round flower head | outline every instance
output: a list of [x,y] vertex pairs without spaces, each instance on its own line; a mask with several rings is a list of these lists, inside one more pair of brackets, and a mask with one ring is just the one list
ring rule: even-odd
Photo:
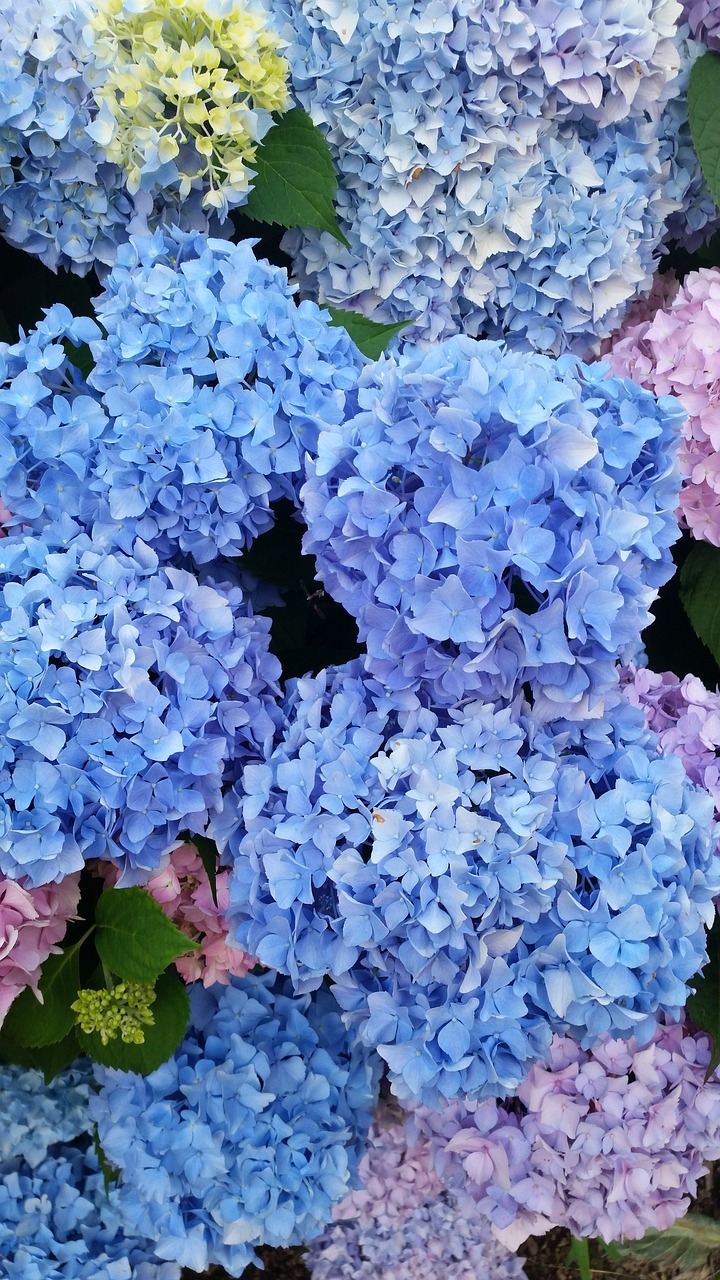
[[[283,497],[295,500],[305,450],[316,448],[319,424],[340,424],[363,359],[343,328],[333,326],[312,302],[296,305],[284,271],[254,258],[250,241],[237,245],[167,228],[124,245],[94,309],[105,334],[89,319],[74,320],[65,307],[54,307],[38,327],[13,346],[1,349],[0,426],[0,493],[18,522],[42,532],[45,522],[69,515],[82,521],[100,543],[130,552],[138,535],[164,559],[191,556],[198,564],[237,554],[272,523],[271,503]],[[95,364],[86,382],[69,361],[63,345],[89,343]]]
[[441,1113],[417,1109],[409,1122],[411,1140],[430,1139],[437,1170],[467,1213],[489,1219],[494,1235],[514,1250],[531,1234],[541,1234],[555,1226],[566,1227],[575,1237],[600,1236],[607,1241],[639,1238],[650,1228],[662,1231],[685,1213],[709,1162],[720,1157],[720,1086],[716,1072],[706,1084],[704,1077],[711,1056],[708,1036],[670,1025],[658,1027],[648,1045],[605,1037],[590,1051],[583,1051],[571,1038],[554,1038],[549,1065],[535,1065],[517,1092],[517,1100],[502,1107],[492,1099],[481,1103],[456,1103]]
[[250,616],[239,588],[202,584],[185,569],[159,569],[156,556],[139,539],[130,554],[104,552],[67,522],[47,527],[45,538],[6,537],[0,543],[0,673],[4,694],[0,710],[0,736],[3,768],[0,783],[0,869],[13,879],[25,876],[30,887],[61,880],[92,856],[112,860],[123,870],[122,884],[143,881],[160,863],[183,829],[202,830],[211,811],[221,807],[223,782],[230,782],[245,757],[261,754],[272,735],[278,662],[268,651],[269,621]]
[[16,1168],[19,1158],[33,1171],[41,1164],[57,1143],[73,1143],[79,1136],[89,1132],[91,1125],[89,1110],[89,1073],[79,1068],[67,1069],[46,1085],[40,1071],[5,1064],[0,1069],[0,1110],[3,1120],[0,1136],[0,1171]]
[[120,1170],[119,1201],[126,1222],[156,1240],[159,1254],[201,1272],[215,1262],[237,1277],[255,1257],[253,1245],[301,1243],[318,1234],[330,1219],[332,1207],[351,1186],[369,1127],[374,1096],[374,1073],[369,1057],[344,1028],[332,995],[324,989],[312,999],[293,995],[288,984],[270,974],[233,980],[231,985],[191,989],[191,1026],[173,1058],[146,1077],[96,1066],[101,1089],[90,1103],[105,1156]]
[[94,79],[91,55],[81,34],[86,10],[82,1],[69,4],[64,0],[0,0],[0,229],[9,242],[38,256],[51,268],[63,267],[84,274],[97,262],[110,263],[134,210],[122,174],[91,135],[91,124],[95,111],[91,92]]
[[428,1280],[476,1280],[480,1277],[492,1276],[499,1280],[526,1280],[522,1260],[493,1239],[487,1221],[478,1215],[469,1216],[445,1195],[416,1207],[410,1217],[395,1225],[375,1218],[337,1222],[308,1247],[306,1262],[313,1280],[417,1280],[421,1275]]
[[525,349],[586,351],[618,322],[622,306],[650,283],[669,217],[690,197],[697,226],[714,212],[689,140],[685,107],[663,105],[685,89],[678,74],[687,50],[676,38],[681,6],[673,0],[642,0],[629,8],[620,0],[573,0],[569,4],[439,2],[382,0],[363,6],[356,0],[339,5],[313,0],[275,0],[296,97],[327,136],[340,177],[336,207],[349,249],[325,232],[292,230],[283,241],[304,289],[330,303],[355,309],[379,321],[409,321],[412,335],[433,341],[459,331],[493,337],[503,334]]
[[425,352],[412,348],[364,369],[359,379],[358,412],[340,428],[323,429],[301,495],[306,522],[305,551],[317,556],[318,574],[330,594],[357,618],[372,674],[392,688],[426,686],[437,703],[454,702],[471,690],[489,698],[512,695],[524,683],[533,691],[536,715],[587,713],[616,682],[616,658],[633,656],[657,590],[674,571],[668,549],[678,535],[674,514],[678,485],[674,462],[680,411],[672,402],[641,394],[629,381],[609,377],[607,367],[508,352],[501,344],[458,337]]
[[127,1231],[118,1210],[118,1195],[112,1188],[108,1193],[94,1150],[62,1145],[59,1141],[36,1168],[19,1159],[3,1166],[0,1175],[0,1250],[4,1280],[180,1280],[180,1268],[172,1262],[161,1261],[156,1254],[154,1242]]
[[68,922],[75,914],[79,899],[79,876],[75,874],[66,877],[58,884],[33,889],[0,876],[0,1024],[16,996],[28,986],[37,991],[42,965],[49,955],[59,951],[58,943],[63,939]]
[[257,144],[272,125],[272,112],[285,110],[289,103],[286,61],[277,53],[282,43],[270,25],[270,14],[259,0],[98,0],[85,33],[96,60],[99,82],[93,93],[100,110],[92,130],[109,159],[124,169],[130,193],[142,190],[155,195],[170,191],[184,201],[194,189],[203,191],[202,206],[227,214],[228,208],[243,202],[249,188]]
[[680,1013],[689,981],[705,961],[705,929],[713,920],[720,865],[713,856],[712,802],[688,781],[679,759],[662,755],[640,712],[618,697],[603,719],[537,726],[523,704],[471,702],[445,712],[411,706],[395,714],[381,687],[363,677],[360,664],[290,683],[284,734],[265,763],[248,765],[234,793],[239,827],[228,835],[232,864],[228,913],[234,941],[309,990],[329,975],[350,1023],[385,1061],[395,1096],[440,1107],[444,1098],[507,1093],[515,1088],[532,1063],[548,1051],[552,1031],[570,1031],[590,1045],[606,1030],[651,1036],[659,1009]]
[[720,692],[709,692],[697,677],[690,675],[681,680],[671,672],[657,674],[644,668],[636,669],[631,667],[622,674],[623,694],[632,704],[643,708],[648,726],[657,734],[662,750],[678,755],[690,779],[710,794],[714,803],[716,817],[720,817]]
[[690,273],[666,307],[644,322],[623,327],[605,346],[605,357],[617,373],[626,375],[658,394],[676,396],[686,415],[678,458],[683,477],[679,503],[679,513],[695,537],[720,546],[720,415],[716,401],[717,380],[720,375],[720,321],[717,316],[720,297],[720,271],[714,268]]

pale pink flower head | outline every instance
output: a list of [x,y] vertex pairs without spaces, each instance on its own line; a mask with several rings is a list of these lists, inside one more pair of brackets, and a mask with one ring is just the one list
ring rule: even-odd
[[373,1219],[390,1226],[410,1218],[420,1205],[438,1197],[444,1186],[431,1166],[430,1145],[424,1137],[419,1137],[416,1143],[409,1145],[407,1130],[389,1109],[379,1111],[369,1133],[368,1148],[359,1165],[360,1189],[350,1193],[334,1208],[333,1215],[336,1221],[347,1219]]
[[74,873],[58,883],[35,888],[26,888],[23,883],[0,878],[0,1025],[15,997],[28,986],[37,991],[42,965],[49,955],[59,950],[58,944],[64,936],[69,920],[74,917],[79,902],[79,873]]

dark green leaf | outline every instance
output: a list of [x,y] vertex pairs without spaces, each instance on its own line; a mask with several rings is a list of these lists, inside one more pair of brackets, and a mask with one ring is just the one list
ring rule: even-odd
[[706,1265],[709,1253],[720,1246],[720,1222],[703,1215],[691,1213],[675,1222],[672,1226],[662,1231],[648,1230],[640,1240],[626,1241],[615,1245],[617,1258],[640,1257],[650,1262],[659,1263],[663,1268],[681,1266],[684,1272]]
[[186,838],[196,847],[209,881],[211,893],[214,905],[218,907],[217,890],[217,868],[218,854],[216,846],[211,840],[200,835],[191,835]]
[[172,969],[160,976],[156,984],[156,999],[152,1006],[154,1025],[144,1027],[145,1040],[142,1045],[126,1044],[119,1038],[108,1041],[107,1045],[103,1045],[100,1036],[95,1032],[88,1034],[77,1029],[78,1041],[84,1053],[103,1065],[144,1075],[154,1070],[171,1056],[183,1038],[189,1019],[190,1009],[188,995],[184,984]]
[[199,948],[200,944],[190,939],[176,927],[146,890],[136,887],[124,889],[111,888],[102,894],[97,904],[95,945],[101,961],[115,974],[125,980],[141,983],[151,983],[177,956]]
[[283,115],[259,145],[253,166],[257,175],[243,212],[252,219],[267,223],[277,223],[286,227],[311,227],[328,232],[348,248],[348,242],[339,228],[333,202],[337,185],[337,179],[330,149],[323,135],[302,109],[296,108]]
[[696,60],[691,69],[688,91],[688,109],[691,134],[703,174],[716,204],[720,204],[720,56],[709,52]]
[[576,1264],[580,1272],[581,1280],[591,1280],[591,1274],[589,1252],[589,1244],[587,1238],[579,1239],[573,1237],[566,1259],[566,1265],[569,1266]]
[[707,939],[709,961],[701,975],[693,979],[697,991],[687,1000],[687,1013],[697,1028],[706,1032],[711,1036],[712,1044],[711,1058],[706,1073],[706,1080],[713,1073],[720,1062],[720,917],[716,917]]
[[112,1183],[117,1181],[120,1171],[117,1167],[113,1166],[108,1160],[100,1142],[98,1128],[96,1124],[93,1127],[93,1145],[100,1169],[103,1175],[106,1196],[109,1195],[110,1188]]
[[332,318],[332,325],[345,328],[361,352],[370,359],[375,360],[384,352],[391,339],[413,322],[411,320],[386,324],[378,323],[356,312],[330,307],[326,307]]
[[16,1045],[5,1036],[5,1027],[0,1038],[0,1061],[42,1071],[45,1079],[45,1083],[49,1084],[59,1073],[81,1056],[82,1052],[73,1031],[61,1040],[53,1044],[37,1048],[29,1048]]
[[704,542],[698,542],[688,556],[682,568],[680,582],[680,593],[683,605],[694,631],[720,663],[720,549]]
[[79,956],[80,941],[60,954],[51,955],[43,964],[39,989],[43,997],[42,1005],[30,988],[26,988],[13,1003],[3,1025],[3,1032],[12,1041],[23,1047],[37,1048],[55,1044],[65,1039],[73,1027],[75,1016],[70,1006],[75,999],[80,985]]

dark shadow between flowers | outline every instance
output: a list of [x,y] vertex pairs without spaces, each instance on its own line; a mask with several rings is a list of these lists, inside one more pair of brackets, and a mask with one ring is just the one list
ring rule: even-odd
[[285,679],[317,672],[330,665],[338,665],[359,656],[362,651],[355,621],[322,587],[316,577],[315,557],[302,554],[303,525],[296,519],[292,503],[283,500],[274,505],[275,525],[255,542],[238,563],[241,570],[276,588],[284,600],[282,607],[267,607],[263,611],[272,621],[270,648],[281,662]]

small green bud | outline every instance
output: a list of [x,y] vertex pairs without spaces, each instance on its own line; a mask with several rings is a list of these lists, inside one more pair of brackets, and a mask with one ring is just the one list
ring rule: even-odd
[[112,990],[102,989],[83,989],[78,992],[78,998],[70,1007],[76,1014],[76,1022],[85,1034],[98,1033],[103,1045],[119,1036],[125,1044],[143,1044],[145,1039],[143,1027],[154,1025],[154,1018],[150,1008],[156,997],[154,985],[128,982],[120,982]]

